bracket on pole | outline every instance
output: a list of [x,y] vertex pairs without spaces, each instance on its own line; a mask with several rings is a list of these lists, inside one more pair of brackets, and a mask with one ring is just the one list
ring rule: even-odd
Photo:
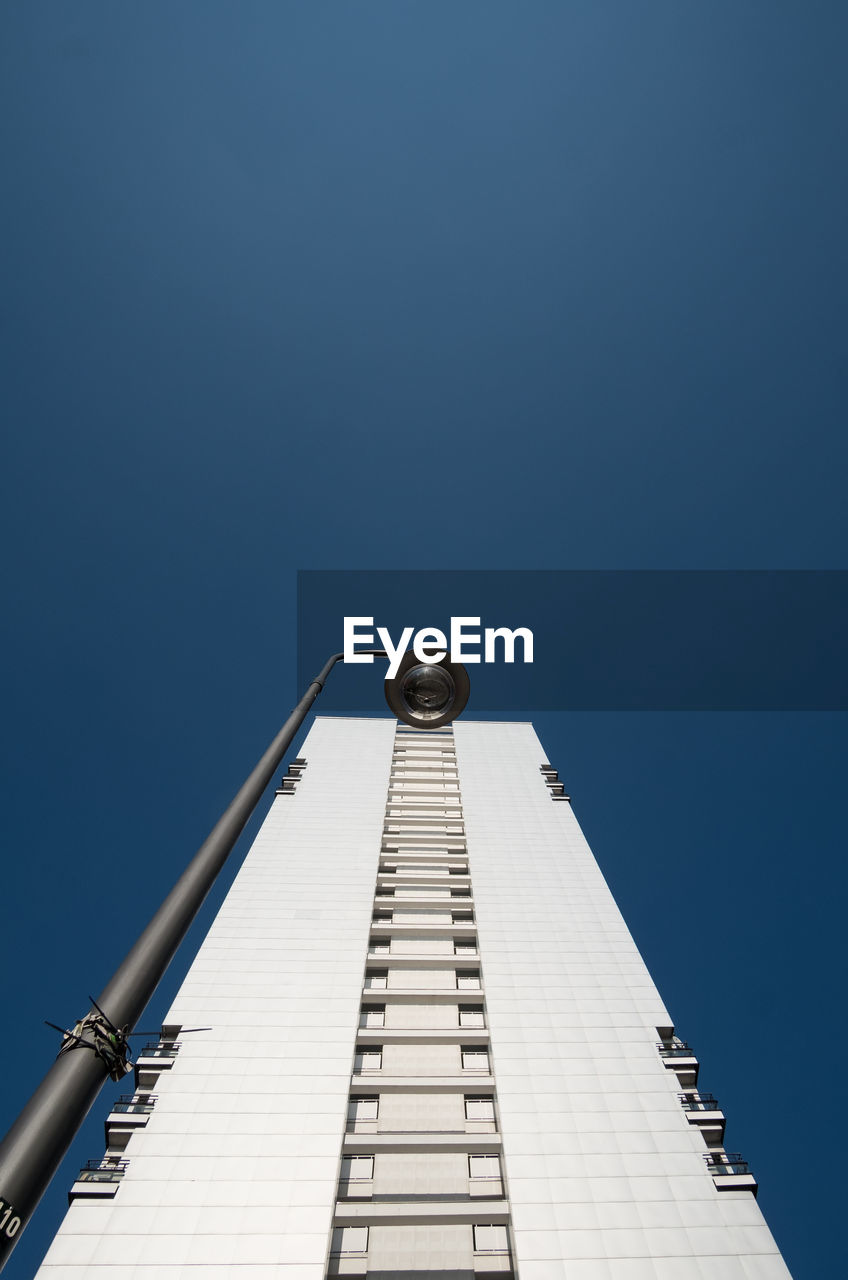
[[57,1058],[63,1054],[79,1048],[91,1049],[105,1064],[112,1080],[118,1082],[133,1068],[128,1041],[129,1025],[119,1028],[114,1026],[90,996],[96,1011],[89,1013],[75,1023],[73,1028],[63,1031],[63,1039]]

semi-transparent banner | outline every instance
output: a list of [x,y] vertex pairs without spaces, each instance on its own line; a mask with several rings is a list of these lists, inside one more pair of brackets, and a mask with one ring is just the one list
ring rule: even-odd
[[[373,647],[383,648],[377,628],[398,648],[403,636],[436,629],[448,637],[459,619],[472,687],[467,714],[545,710],[847,710],[846,639],[848,635],[848,571],[423,571],[303,571],[298,574],[298,690],[302,692],[330,654],[345,648],[345,619],[356,619],[356,637],[373,633]],[[348,663],[336,670],[321,698],[320,712],[384,713],[382,683],[388,666],[383,658],[370,665]],[[528,640],[518,632],[531,634],[532,662],[527,661]],[[516,632],[511,643],[502,632]]]

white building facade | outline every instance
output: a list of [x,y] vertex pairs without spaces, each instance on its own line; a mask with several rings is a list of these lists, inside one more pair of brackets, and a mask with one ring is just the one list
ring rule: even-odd
[[74,1183],[69,1211],[39,1271],[40,1280],[317,1280],[342,1274],[380,1280],[467,1280],[498,1276],[540,1280],[781,1280],[789,1275],[760,1212],[748,1167],[723,1148],[724,1118],[711,1096],[697,1092],[697,1060],[680,1040],[530,724],[461,722],[439,732],[414,731],[389,720],[317,718],[168,1014],[161,1039],[139,1054],[134,1091],[115,1103],[106,1123],[107,1149]]

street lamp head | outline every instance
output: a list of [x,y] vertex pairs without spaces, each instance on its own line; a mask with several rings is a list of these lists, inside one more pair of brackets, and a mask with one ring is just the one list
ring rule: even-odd
[[452,722],[466,707],[470,690],[470,680],[462,664],[452,662],[449,655],[440,662],[421,662],[411,650],[403,656],[395,678],[386,682],[386,700],[396,718],[413,727],[425,729],[438,729]]

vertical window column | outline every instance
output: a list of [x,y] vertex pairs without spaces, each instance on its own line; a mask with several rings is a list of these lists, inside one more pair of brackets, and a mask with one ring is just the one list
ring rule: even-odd
[[424,732],[399,725],[396,731],[372,917],[328,1271],[329,1276],[442,1270],[512,1275],[509,1228],[495,1090],[485,1010],[485,977],[478,949],[473,892],[452,728]]

